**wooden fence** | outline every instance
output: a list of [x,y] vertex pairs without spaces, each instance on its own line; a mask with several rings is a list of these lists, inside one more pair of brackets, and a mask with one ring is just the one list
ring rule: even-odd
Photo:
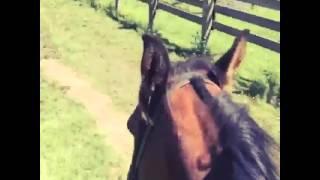
[[[217,13],[250,23],[266,28],[279,32],[280,32],[280,22],[279,22],[240,11],[224,6],[220,6],[216,4],[216,0],[177,0],[177,1],[188,4],[194,6],[202,8],[202,17],[190,13],[158,0],[149,0],[147,1],[141,1],[149,4],[149,22],[148,26],[149,30],[152,30],[153,24],[157,9],[160,9],[185,19],[196,23],[202,25],[202,32],[201,36],[202,40],[206,43],[209,38],[211,30],[216,30],[235,36],[239,34],[241,30],[232,27],[215,21],[215,13]],[[258,45],[276,52],[280,53],[280,41],[279,43],[253,34],[249,34],[248,41]],[[280,1],[274,0],[234,0],[269,8],[275,10],[280,10]],[[119,0],[115,0],[117,7]]]

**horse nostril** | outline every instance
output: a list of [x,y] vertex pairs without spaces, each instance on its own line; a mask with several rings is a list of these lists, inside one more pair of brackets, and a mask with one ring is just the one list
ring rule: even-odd
[[209,153],[208,154],[204,154],[198,157],[197,162],[197,168],[200,170],[208,170],[206,169],[211,168],[211,157]]

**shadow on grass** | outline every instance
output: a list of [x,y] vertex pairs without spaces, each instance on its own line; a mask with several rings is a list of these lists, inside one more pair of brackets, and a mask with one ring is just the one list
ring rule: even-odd
[[[209,52],[211,51],[206,51],[206,53],[202,53],[202,48],[199,44],[199,34],[189,38],[192,40],[193,48],[184,48],[171,41],[167,38],[161,33],[157,30],[153,30],[153,32],[149,32],[146,25],[140,23],[134,22],[131,18],[124,15],[116,11],[114,6],[110,4],[105,7],[100,6],[102,5],[97,4],[96,0],[74,0],[79,2],[86,1],[93,8],[96,10],[101,10],[109,17],[116,21],[121,25],[118,29],[125,30],[133,30],[137,32],[137,33],[141,35],[144,33],[150,33],[155,35],[159,37],[163,41],[167,48],[170,53],[174,53],[179,56],[183,59],[190,56],[196,56],[205,54],[206,55],[211,55],[212,59],[216,60],[223,54],[216,54]],[[237,94],[243,94],[248,96],[252,96],[252,91],[258,91],[255,89],[263,89],[264,92],[269,89],[269,85],[263,85],[263,88],[259,88],[264,83],[258,82],[254,82],[251,80],[245,79],[242,77],[238,77],[234,93]],[[276,107],[280,105],[280,93],[276,94],[277,99],[275,102],[277,103]],[[173,5],[177,5],[180,3],[176,3]],[[266,94],[261,92],[258,94]],[[138,0],[141,1],[146,1],[144,0]],[[275,103],[270,103],[273,105]],[[273,87],[270,88],[273,89]],[[276,96],[271,96],[274,97]]]
[[106,15],[110,17],[114,20],[118,22],[122,25],[119,29],[124,29],[133,30],[137,32],[138,32],[138,29],[144,29],[143,26],[135,22],[132,22],[128,20],[126,20],[126,17],[115,11],[114,7],[112,5],[108,5],[108,6],[104,8],[104,13],[105,11]]
[[[118,12],[116,12],[114,6],[110,5],[109,5],[103,9],[107,16],[120,23],[121,25],[120,29],[134,30],[140,34],[147,33],[151,33],[159,37],[165,44],[167,48],[170,53],[174,52],[176,54],[181,57],[186,57],[194,55],[203,55],[203,54],[200,49],[194,48],[184,48],[172,42],[168,39],[163,36],[158,30],[153,30],[153,32],[149,32],[147,28],[148,27],[146,27],[139,23],[133,22],[132,21],[127,19],[125,15],[123,15]],[[209,56],[210,52],[209,52],[208,52],[204,54]],[[215,57],[215,54],[211,55]]]

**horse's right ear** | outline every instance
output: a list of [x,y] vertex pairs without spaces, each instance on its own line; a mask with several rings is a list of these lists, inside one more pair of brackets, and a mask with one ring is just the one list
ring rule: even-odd
[[150,88],[157,85],[161,85],[166,82],[169,73],[170,67],[170,63],[167,50],[161,40],[151,35],[145,34],[142,36],[143,42],[143,53],[141,65],[141,72],[143,81],[147,84]]
[[215,66],[219,68],[223,75],[223,81],[221,85],[222,85],[223,89],[227,89],[232,88],[234,77],[235,71],[236,71],[243,60],[246,52],[247,36],[248,36],[250,32],[247,28],[246,30],[242,31],[235,39],[232,46],[215,64]]

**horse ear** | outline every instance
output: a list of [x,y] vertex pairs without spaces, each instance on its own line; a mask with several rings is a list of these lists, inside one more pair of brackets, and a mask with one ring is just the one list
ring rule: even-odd
[[161,40],[151,35],[145,34],[142,36],[143,42],[143,53],[141,65],[141,72],[143,81],[148,83],[148,86],[159,85],[164,83],[167,79],[170,67],[170,63],[167,50],[166,49]]
[[250,32],[250,31],[246,29],[247,30],[242,31],[242,33],[236,37],[231,48],[215,63],[215,66],[219,68],[223,74],[224,76],[222,86],[224,89],[233,87],[232,86],[235,72],[238,68],[243,60],[246,52],[247,36]]

